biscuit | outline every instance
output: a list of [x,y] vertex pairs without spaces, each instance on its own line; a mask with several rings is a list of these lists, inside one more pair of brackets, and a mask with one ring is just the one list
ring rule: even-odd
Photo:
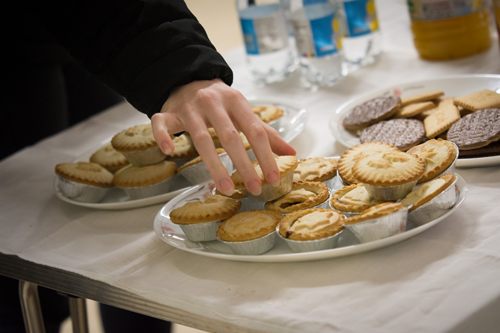
[[360,143],[371,142],[383,142],[391,144],[403,151],[405,151],[419,143],[424,139],[425,133],[424,125],[420,120],[412,119],[392,119],[390,120],[382,121],[364,129],[360,136]]
[[407,106],[407,105],[421,102],[434,100],[444,95],[444,91],[431,91],[426,93],[410,96],[405,98],[401,98],[401,107]]
[[492,108],[496,108],[500,107],[500,95],[494,91],[489,90],[485,89],[480,91],[475,92],[460,97],[454,98],[454,105],[459,106],[472,111],[476,111],[481,109]]
[[387,143],[377,142],[368,142],[366,143],[359,144],[350,148],[343,153],[338,161],[337,167],[339,175],[344,182],[348,184],[354,184],[359,183],[352,174],[352,167],[359,159],[374,153],[382,152],[395,151],[400,151],[397,147]]
[[483,157],[496,156],[500,155],[500,140],[487,144],[489,145],[485,146],[480,148],[469,150],[461,150],[459,154],[459,158],[478,158]]
[[431,101],[428,101],[424,102],[420,102],[407,105],[402,107],[395,113],[393,117],[396,118],[408,118],[413,117],[419,114],[424,111],[434,108],[436,105]]
[[455,160],[457,156],[457,151],[454,145],[448,141],[440,139],[433,139],[410,149],[406,153],[414,154],[421,158],[425,161],[425,171],[423,175],[419,180],[418,183],[423,183],[437,176],[446,170]]
[[375,186],[393,186],[406,184],[417,180],[421,178],[425,171],[425,164],[424,160],[415,155],[397,151],[375,153],[364,157],[358,160],[352,167],[352,174],[359,182]]
[[460,114],[457,107],[450,101],[448,101],[439,104],[436,111],[424,119],[424,125],[426,133],[427,138],[431,139],[442,133],[446,131],[456,122],[460,119]]
[[461,151],[475,149],[487,146],[491,143],[500,139],[500,108],[494,109],[486,109],[480,110],[466,116],[455,123],[449,130],[447,136],[448,140],[456,144]]
[[362,129],[394,115],[400,109],[400,98],[393,96],[381,96],[367,101],[359,105],[355,106],[343,120],[342,125],[349,130],[355,130]]

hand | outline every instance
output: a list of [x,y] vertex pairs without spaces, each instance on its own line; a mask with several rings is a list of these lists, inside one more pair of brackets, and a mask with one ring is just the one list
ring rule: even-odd
[[234,185],[227,171],[221,162],[216,152],[214,143],[207,129],[213,127],[217,133],[222,145],[241,174],[245,185],[249,192],[255,195],[260,195],[262,183],[249,159],[238,131],[242,131],[247,138],[263,171],[266,181],[275,186],[279,185],[280,175],[273,153],[280,155],[296,155],[295,150],[279,136],[278,132],[255,116],[246,98],[238,91],[218,79],[204,81],[195,81],[186,85],[176,88],[164,104],[160,113],[155,114],[151,119],[154,138],[163,152],[168,155],[174,151],[174,144],[168,133],[174,134],[184,131],[189,132],[195,146],[211,175],[219,191],[230,196],[234,190]]

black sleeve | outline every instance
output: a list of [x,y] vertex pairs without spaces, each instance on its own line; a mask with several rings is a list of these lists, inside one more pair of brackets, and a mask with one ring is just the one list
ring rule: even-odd
[[32,8],[43,24],[70,53],[98,78],[128,100],[134,107],[150,116],[159,111],[173,88],[197,80],[221,79],[230,86],[233,78],[231,69],[209,40],[206,32],[182,0],[53,0],[51,1],[36,1]]

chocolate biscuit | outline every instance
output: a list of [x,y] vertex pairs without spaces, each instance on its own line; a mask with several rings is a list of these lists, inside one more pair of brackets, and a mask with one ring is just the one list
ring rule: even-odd
[[400,97],[392,96],[380,96],[365,102],[353,108],[343,121],[343,126],[349,130],[356,130],[365,128],[380,121],[390,117],[399,110]]

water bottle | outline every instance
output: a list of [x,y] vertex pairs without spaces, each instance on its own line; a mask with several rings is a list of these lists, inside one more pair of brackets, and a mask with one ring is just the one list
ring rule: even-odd
[[331,86],[341,79],[346,74],[341,44],[341,35],[339,17],[339,7],[337,3],[333,1],[317,0],[290,0],[290,13],[289,17],[293,32],[298,57],[299,57],[303,83],[308,87]]
[[269,83],[281,81],[291,74],[296,68],[296,66],[288,40],[288,35],[284,12],[279,0],[236,0],[236,6],[240,20],[246,52],[247,62],[251,73],[256,81],[265,83]]
[[421,58],[431,60],[443,60],[454,59],[469,56],[484,51],[490,47],[491,41],[489,19],[489,2],[481,0],[471,1],[437,0],[407,0],[411,19],[411,26],[414,44]]

